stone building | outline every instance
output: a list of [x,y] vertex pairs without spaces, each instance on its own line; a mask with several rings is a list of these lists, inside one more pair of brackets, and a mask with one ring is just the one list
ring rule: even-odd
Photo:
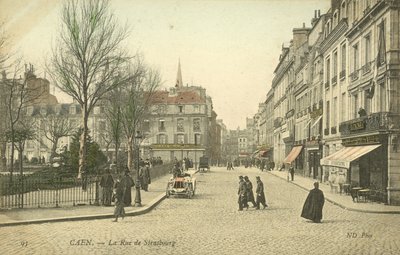
[[[338,44],[338,52],[343,45],[347,45],[347,54],[346,73],[343,79],[347,81],[347,88],[337,93],[338,98],[344,102],[339,101],[341,106],[338,111],[339,118],[335,126],[340,135],[341,149],[332,149],[328,143],[325,148],[325,157],[321,160],[321,164],[334,174],[344,172],[347,183],[369,188],[380,195],[382,201],[392,204],[400,204],[400,153],[397,148],[399,144],[400,112],[400,102],[399,95],[400,81],[399,77],[400,61],[399,53],[400,43],[399,31],[400,23],[400,1],[381,0],[359,1],[334,1],[337,7],[334,12],[338,13],[338,24],[346,22],[348,27],[344,35],[347,44]],[[335,109],[330,108],[330,116],[334,114]],[[341,66],[336,67],[342,72]]]

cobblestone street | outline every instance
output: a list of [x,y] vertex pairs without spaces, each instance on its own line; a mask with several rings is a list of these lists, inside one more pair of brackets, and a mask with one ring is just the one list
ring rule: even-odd
[[[325,203],[322,224],[314,224],[300,217],[302,206],[307,194],[304,190],[273,175],[254,168],[236,168],[232,171],[213,167],[209,173],[197,173],[197,190],[193,199],[179,198],[167,198],[151,212],[141,216],[127,218],[115,224],[109,219],[101,220],[55,223],[9,227],[2,228],[0,232],[2,254],[238,254],[242,252],[246,254],[400,254],[400,224],[399,215],[359,213],[347,211],[328,202]],[[255,189],[256,184],[255,176],[260,175],[265,187],[269,208],[262,210],[250,209],[238,212],[237,199],[238,175],[248,175]]]

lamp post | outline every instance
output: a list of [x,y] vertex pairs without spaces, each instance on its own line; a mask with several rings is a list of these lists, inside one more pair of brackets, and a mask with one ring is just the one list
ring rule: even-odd
[[142,138],[142,137],[139,130],[138,132],[137,130],[135,138],[136,151],[137,155],[136,162],[136,176],[135,187],[136,191],[135,200],[135,207],[141,207],[141,197],[140,190],[141,186],[139,173],[140,167],[140,142]]

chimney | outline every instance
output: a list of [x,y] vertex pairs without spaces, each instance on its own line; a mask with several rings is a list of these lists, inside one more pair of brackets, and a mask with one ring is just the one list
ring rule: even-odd
[[320,10],[318,10],[318,19],[321,15],[320,14]]

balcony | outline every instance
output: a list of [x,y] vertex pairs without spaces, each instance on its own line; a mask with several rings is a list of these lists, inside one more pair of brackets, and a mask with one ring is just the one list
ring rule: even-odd
[[344,79],[346,76],[346,70],[342,70],[339,75],[340,80]]
[[336,74],[333,78],[332,76],[332,81],[331,79],[332,85],[336,85],[337,83],[337,76]]
[[350,135],[360,133],[364,133],[376,131],[387,131],[400,128],[400,115],[387,112],[380,112],[376,113],[373,113],[369,115],[362,117],[357,118],[347,121],[340,123],[339,127],[339,131],[342,136]]
[[350,74],[350,79],[352,82],[357,80],[359,77],[359,70],[358,70],[354,71],[354,72]]
[[371,70],[371,62],[369,62],[365,64],[362,68],[362,74],[364,75],[370,72]]

